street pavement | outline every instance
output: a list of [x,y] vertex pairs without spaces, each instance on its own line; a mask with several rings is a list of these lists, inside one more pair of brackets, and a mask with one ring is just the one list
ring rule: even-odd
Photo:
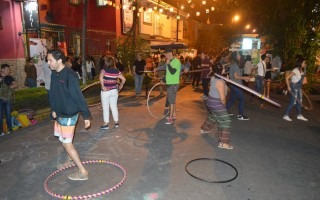
[[[205,104],[200,98],[201,90],[193,90],[189,84],[180,88],[177,99],[177,119],[173,125],[166,125],[165,120],[152,117],[147,110],[146,99],[142,97],[136,98],[133,92],[125,91],[120,95],[119,100],[120,128],[114,128],[111,119],[110,129],[103,131],[98,128],[103,124],[101,106],[90,107],[93,116],[91,129],[86,130],[81,116],[77,126],[74,144],[80,155],[82,161],[95,160],[108,160],[119,164],[127,170],[127,179],[122,186],[110,193],[91,199],[132,200],[275,200],[320,200],[320,133],[319,96],[312,96],[315,105],[315,109],[308,111],[303,110],[303,115],[310,120],[306,122],[297,120],[294,108],[292,112],[292,123],[282,120],[282,113],[288,102],[288,96],[271,93],[271,98],[282,105],[280,109],[268,104],[265,109],[259,109],[258,100],[253,104],[248,103],[250,96],[246,95],[245,114],[250,117],[250,121],[239,121],[233,115],[231,139],[234,150],[225,150],[217,148],[216,129],[205,135],[200,134],[200,127],[208,114]],[[38,200],[55,199],[44,190],[44,183],[47,177],[56,170],[56,165],[65,160],[66,156],[61,144],[53,135],[53,121],[45,120],[35,125],[18,130],[11,134],[0,137],[0,199],[7,200]],[[70,181],[66,176],[76,168],[65,169],[54,176],[48,181],[48,189],[54,193],[68,196],[87,195],[104,191],[120,182],[123,177],[122,171],[114,165],[103,163],[85,164],[89,174],[89,181]],[[225,183],[207,183],[191,177],[185,170],[185,165],[190,161],[198,158],[216,158],[231,164],[238,170],[238,176],[235,180]],[[200,160],[192,163],[188,166],[189,171],[200,178],[212,181],[221,181],[231,179],[236,175],[235,170],[225,163],[214,160]],[[149,106],[151,111],[156,115],[163,115],[164,98],[159,98]],[[237,107],[235,103],[229,112],[237,114]]]

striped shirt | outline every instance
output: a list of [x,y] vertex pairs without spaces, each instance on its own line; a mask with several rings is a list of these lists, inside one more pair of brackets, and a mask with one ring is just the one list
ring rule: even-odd
[[103,81],[104,85],[108,90],[117,89],[117,79],[121,73],[118,69],[110,68],[112,69],[109,68],[105,69],[104,69],[100,72],[104,74]]

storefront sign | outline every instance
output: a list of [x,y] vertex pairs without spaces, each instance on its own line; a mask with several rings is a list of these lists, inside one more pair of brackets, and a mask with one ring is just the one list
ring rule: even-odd
[[38,3],[34,1],[30,1],[28,2],[24,2],[23,5],[24,16],[25,26],[27,32],[30,31],[38,31],[39,29],[39,20],[38,7]]

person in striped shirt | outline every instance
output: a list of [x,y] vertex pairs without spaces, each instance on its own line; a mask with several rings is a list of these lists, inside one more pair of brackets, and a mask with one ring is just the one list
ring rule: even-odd
[[[117,105],[118,96],[118,92],[122,89],[124,84],[126,80],[125,78],[120,71],[116,68],[114,60],[112,57],[107,57],[105,60],[105,65],[101,71],[100,74],[99,78],[101,86],[101,100],[103,111],[103,116],[104,124],[105,125],[101,126],[101,129],[105,130],[109,128],[109,108],[111,108],[112,115],[115,123],[115,128],[119,127],[119,117]],[[117,82],[118,78],[121,80],[119,87]]]

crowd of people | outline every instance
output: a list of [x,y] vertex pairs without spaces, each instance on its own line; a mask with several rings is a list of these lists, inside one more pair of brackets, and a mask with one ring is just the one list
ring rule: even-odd
[[[133,64],[133,73],[135,81],[135,94],[140,96],[144,74],[150,70],[159,75],[161,84],[166,86],[167,94],[165,108],[168,114],[166,121],[167,125],[173,124],[177,117],[176,108],[176,100],[180,82],[189,80],[193,88],[197,90],[201,82],[203,93],[201,97],[206,103],[209,113],[200,130],[201,135],[207,133],[218,124],[218,147],[224,149],[234,149],[230,142],[232,114],[229,109],[238,100],[237,120],[249,120],[244,111],[245,102],[244,91],[235,85],[231,84],[227,85],[225,81],[214,74],[225,76],[237,83],[249,86],[248,82],[254,78],[256,91],[270,99],[270,89],[271,73],[280,68],[271,64],[270,59],[266,54],[262,54],[259,62],[255,66],[252,62],[250,55],[244,56],[238,51],[224,53],[218,56],[209,56],[203,52],[198,54],[194,59],[175,54],[171,49],[167,49],[160,57],[159,61],[150,68],[146,66],[147,62],[143,59],[141,54],[137,54],[136,60]],[[54,125],[54,135],[59,138],[68,156],[67,161],[58,165],[57,169],[61,169],[71,164],[75,163],[80,170],[67,176],[72,180],[88,180],[88,172],[84,167],[76,150],[72,143],[77,122],[81,112],[85,123],[85,128],[89,128],[91,115],[79,85],[79,78],[82,74],[81,69],[81,59],[77,58],[73,60],[69,57],[65,57],[64,53],[58,49],[50,49],[47,55],[45,76],[50,77],[50,81],[45,83],[52,112],[50,117],[55,120]],[[99,80],[101,88],[101,96],[103,125],[99,128],[103,130],[109,129],[110,115],[109,110],[111,109],[115,129],[119,127],[119,114],[117,106],[118,93],[124,86],[126,79],[123,74],[124,68],[118,59],[108,56],[103,56],[99,64],[100,68]],[[309,121],[301,114],[301,105],[302,97],[301,90],[307,65],[304,58],[299,57],[294,68],[286,77],[287,89],[290,93],[290,101],[282,118],[287,121],[293,121],[289,116],[292,107],[296,107],[298,120]],[[3,63],[1,67],[0,86],[0,122],[5,113],[9,133],[11,131],[10,116],[12,94],[17,85],[10,73],[9,65]],[[86,76],[93,80],[96,72],[91,69],[95,67],[94,61],[88,56],[86,60]],[[32,60],[26,64],[26,73],[33,73]],[[32,76],[28,76],[28,85],[34,84]],[[0,123],[0,132],[3,136],[2,123]],[[263,107],[262,99],[259,107]],[[227,98],[228,92],[231,97]]]

